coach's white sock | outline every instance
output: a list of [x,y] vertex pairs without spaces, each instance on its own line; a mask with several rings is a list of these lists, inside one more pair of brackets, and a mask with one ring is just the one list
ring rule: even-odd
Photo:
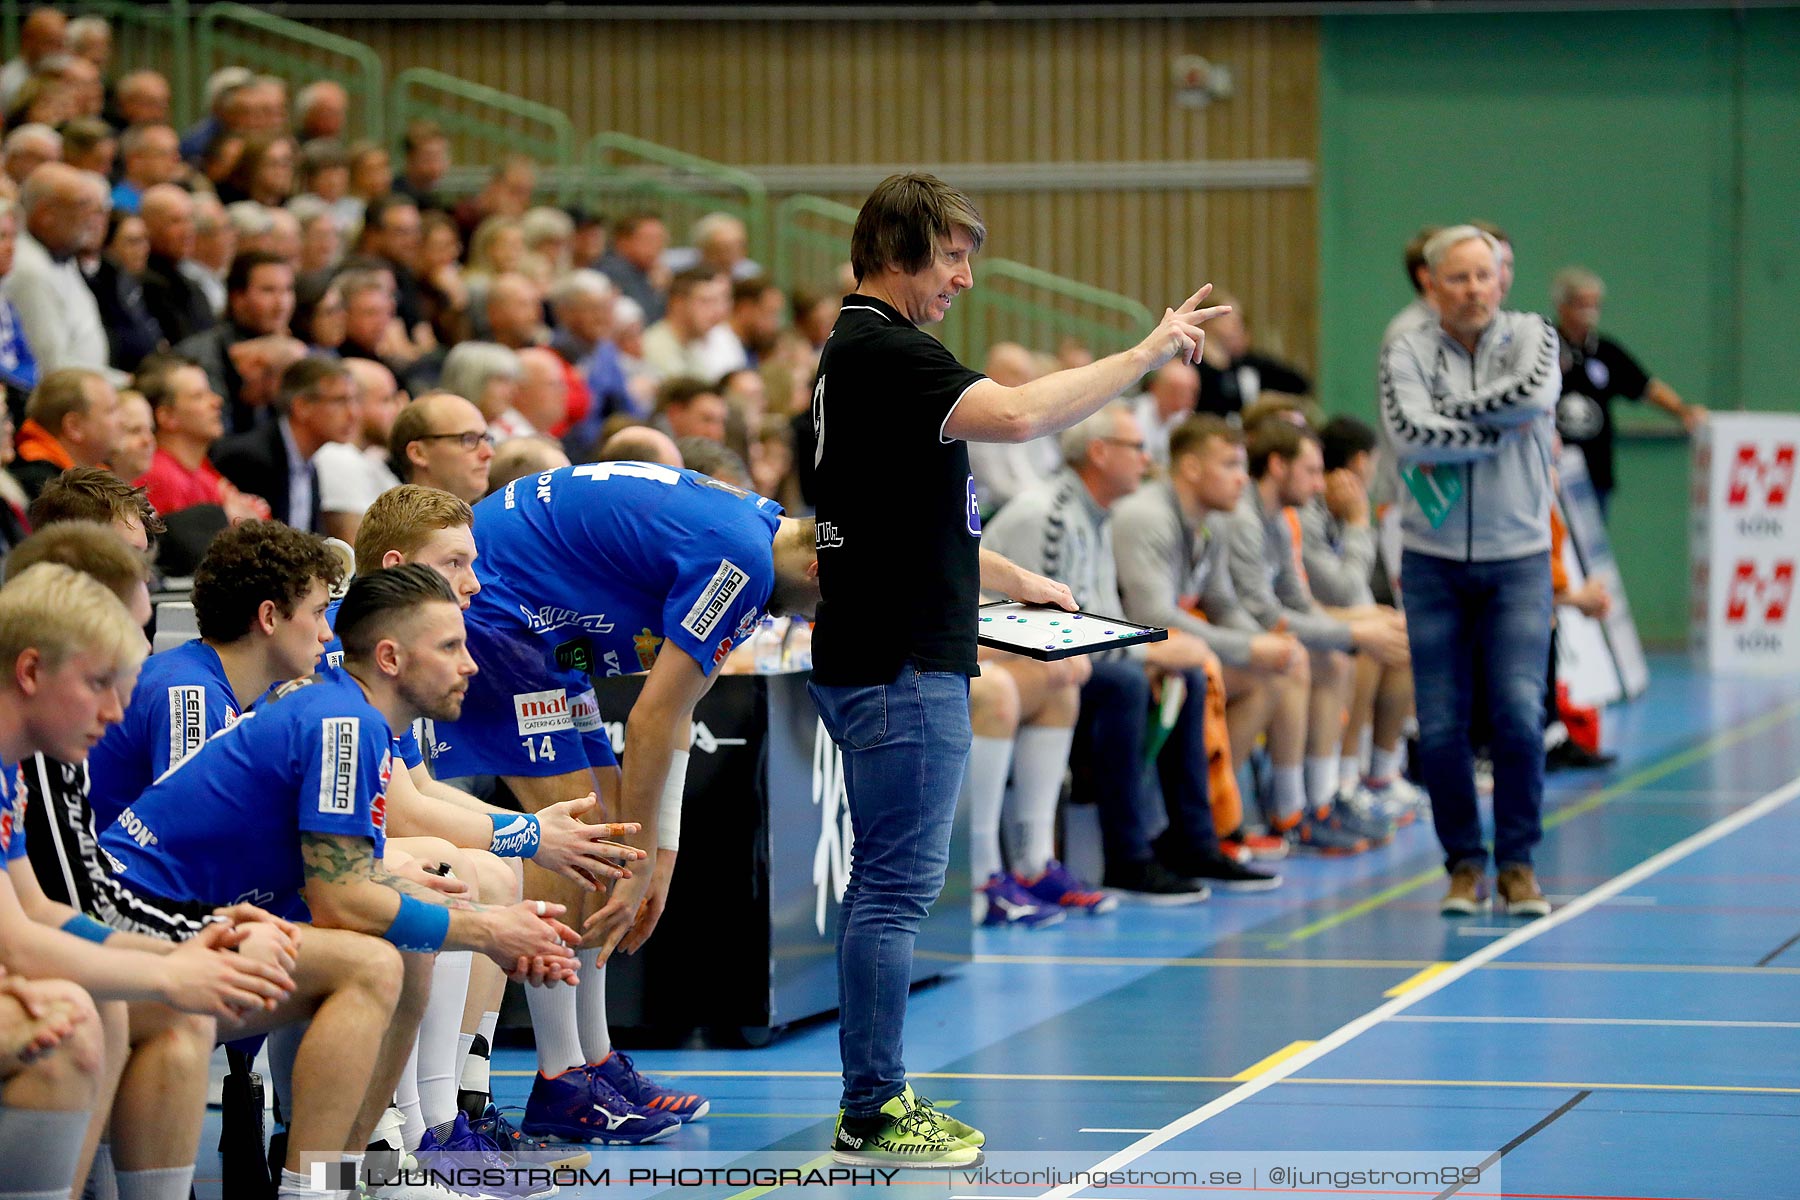
[[1324,812],[1330,808],[1334,799],[1337,780],[1338,754],[1321,756],[1308,756],[1305,761],[1304,772],[1307,803],[1315,813]]
[[578,950],[579,980],[577,987],[577,1025],[583,1062],[597,1065],[611,1054],[612,1048],[606,1010],[606,968],[599,962],[599,949]]
[[1007,780],[1015,747],[1012,738],[975,736],[972,742],[962,793],[970,814],[970,869],[974,887],[979,888],[987,883],[991,875],[1004,869],[1000,840],[1000,828]]
[[116,1175],[119,1200],[188,1200],[195,1167],[191,1164],[184,1167],[125,1172],[120,1172]]
[[1277,765],[1272,768],[1275,819],[1284,830],[1297,821],[1306,805],[1306,792],[1304,771],[1300,765],[1284,766]]
[[427,1127],[422,1115],[420,1090],[417,1083],[418,1060],[418,1040],[416,1036],[414,1044],[397,1084],[393,1104],[402,1114],[402,1139],[404,1148],[408,1151],[417,1150]]
[[562,984],[546,986],[526,986],[525,991],[532,1021],[539,1074],[552,1077],[584,1062],[577,1021],[577,988]]
[[1055,825],[1057,808],[1072,746],[1073,729],[1066,727],[1025,726],[1018,732],[1013,767],[1012,814],[1009,822],[1015,869],[1027,879],[1039,876],[1055,853]]
[[462,1015],[466,1000],[472,953],[467,951],[440,952],[433,967],[430,996],[420,1027],[417,1043],[417,1081],[423,1121],[428,1128],[455,1120],[460,1061],[458,1042]]

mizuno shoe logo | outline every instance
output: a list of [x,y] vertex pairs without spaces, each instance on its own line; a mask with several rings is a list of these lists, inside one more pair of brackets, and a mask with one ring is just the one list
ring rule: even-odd
[[609,1130],[617,1130],[627,1122],[636,1119],[642,1119],[638,1114],[630,1112],[615,1114],[599,1105],[593,1105],[593,1109],[603,1117]]

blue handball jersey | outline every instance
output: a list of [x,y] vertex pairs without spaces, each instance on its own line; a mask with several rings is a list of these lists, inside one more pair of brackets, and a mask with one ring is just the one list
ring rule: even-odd
[[24,809],[26,793],[17,764],[0,763],[0,867],[27,854]]
[[[334,631],[332,638],[323,648],[320,661],[322,667],[341,668],[343,663],[343,646],[336,634],[337,615],[342,602],[341,598],[330,602],[326,611],[327,626]],[[396,749],[408,770],[424,761],[415,723],[400,731],[396,738]]]
[[471,624],[525,629],[555,649],[558,663],[598,678],[649,670],[664,638],[674,643],[708,674],[753,631],[774,586],[773,544],[782,509],[776,503],[693,472],[640,462],[608,462],[569,467],[519,479],[475,505],[476,573],[482,587],[468,610]]
[[301,849],[302,831],[373,839],[375,856],[383,854],[386,790],[393,768],[390,729],[384,717],[368,703],[356,681],[340,669],[327,668],[308,683],[250,712],[149,788],[99,838],[121,882],[143,894],[207,907],[248,900],[283,915],[298,913],[304,876]]
[[236,722],[242,711],[216,650],[197,639],[148,657],[144,664],[122,721],[108,729],[88,757],[89,795],[96,830],[104,830],[156,780],[200,749],[207,739]]

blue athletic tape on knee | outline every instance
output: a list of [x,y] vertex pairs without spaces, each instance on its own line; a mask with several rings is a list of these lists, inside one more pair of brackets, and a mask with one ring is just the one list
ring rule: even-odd
[[682,750],[672,752],[669,770],[659,805],[657,840],[659,849],[678,851],[681,828],[682,804],[690,752]]
[[493,827],[493,836],[489,851],[497,856],[527,859],[533,857],[537,851],[541,840],[541,826],[537,817],[528,814],[508,813],[504,814],[489,814]]
[[399,908],[390,926],[382,936],[403,951],[422,953],[436,952],[442,947],[448,935],[451,918],[449,908],[425,902],[410,896],[401,895]]
[[60,927],[63,931],[98,944],[104,943],[115,930],[86,914],[75,914]]

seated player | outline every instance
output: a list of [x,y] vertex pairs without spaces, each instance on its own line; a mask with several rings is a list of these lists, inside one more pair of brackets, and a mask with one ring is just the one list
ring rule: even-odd
[[[1082,694],[1093,778],[1101,793],[1108,885],[1150,903],[1170,903],[1210,889],[1266,890],[1280,885],[1279,877],[1243,864],[1219,849],[1204,730],[1209,668],[1215,657],[1204,641],[1185,630],[1172,630],[1166,640],[1090,655],[1094,680]],[[984,542],[1019,565],[1067,585],[1081,608],[1103,614],[1122,614],[1112,536],[1111,507],[1138,489],[1147,460],[1142,429],[1130,405],[1115,402],[1060,434],[1065,467],[1047,481],[1021,493],[985,527]],[[1155,754],[1168,828],[1153,846],[1141,765],[1149,748],[1152,684],[1173,688],[1176,679],[1184,690],[1168,740]],[[1047,817],[1054,823],[1054,796]]]
[[166,918],[166,935],[177,941],[197,928],[197,916],[219,901],[256,894],[276,913],[312,916],[296,959],[294,996],[274,1012],[244,1023],[250,1033],[312,1018],[295,1060],[288,1148],[280,1190],[281,1200],[320,1200],[305,1171],[313,1162],[358,1161],[391,1097],[417,1031],[434,954],[445,948],[485,953],[516,976],[540,981],[572,978],[574,931],[556,920],[563,910],[540,903],[495,907],[444,895],[384,868],[387,786],[393,771],[392,730],[425,715],[445,721],[457,716],[474,665],[467,656],[460,612],[447,584],[431,569],[412,565],[355,581],[339,613],[346,662],[279,691],[144,791],[100,837],[121,882]]
[[[0,659],[9,665],[0,684],[0,837],[7,869],[0,873],[0,966],[22,979],[67,979],[102,1003],[92,1034],[107,1045],[81,1110],[55,1146],[43,1146],[63,1194],[84,1184],[105,1115],[112,1110],[124,1118],[116,1153],[124,1185],[142,1195],[186,1194],[195,1161],[214,1018],[227,1022],[272,1006],[293,991],[294,981],[280,962],[226,952],[250,938],[249,909],[239,909],[181,948],[113,930],[44,894],[31,864],[16,762],[37,753],[78,764],[102,729],[120,716],[120,694],[128,692],[145,648],[142,634],[114,593],[92,577],[59,563],[38,561],[0,588]],[[91,555],[130,554],[110,531],[92,527]],[[286,953],[288,937],[266,921],[261,927],[263,947]],[[32,1169],[16,1158],[6,1160],[8,1181]],[[62,999],[86,1012],[86,997],[70,989]],[[113,1110],[113,1092],[127,1069],[133,1072]],[[29,538],[14,553],[34,551]]]
[[[1307,585],[1326,611],[1372,610],[1377,606],[1372,586],[1376,547],[1368,490],[1377,471],[1378,440],[1374,429],[1353,418],[1339,415],[1319,431],[1325,476],[1324,490],[1299,509],[1302,559]],[[1430,806],[1428,797],[1400,774],[1401,736],[1414,708],[1410,662],[1389,666],[1371,655],[1357,655],[1353,667],[1354,676],[1341,747],[1339,786],[1352,809],[1407,825]]]
[[[0,1164],[5,1164],[10,1197],[59,1199],[69,1195],[82,1147],[80,1135],[96,1102],[97,1081],[103,1067],[102,1032],[93,1001],[83,989],[63,979],[29,979],[0,967]],[[10,833],[0,837],[0,857],[5,855]]]
[[[476,570],[481,586],[469,608],[470,648],[480,666],[459,724],[438,734],[446,745],[433,762],[443,777],[498,774],[529,813],[595,789],[614,818],[642,824],[635,843],[654,853],[584,923],[581,988],[575,997],[556,989],[529,990],[539,1067],[522,1127],[531,1135],[579,1141],[598,1135],[589,1097],[599,1079],[635,1104],[694,1118],[706,1111],[703,1097],[661,1089],[613,1052],[605,1019],[602,963],[617,945],[633,951],[649,937],[663,909],[678,846],[680,804],[694,708],[734,645],[750,637],[764,608],[810,616],[817,599],[813,522],[785,518],[775,503],[692,473],[645,462],[609,462],[560,469],[513,482],[475,507]],[[589,678],[642,672],[650,674],[629,719],[623,774],[599,720]],[[581,889],[540,873],[527,873],[527,894],[561,899],[572,910],[583,902]]]
[[1363,817],[1338,800],[1338,758],[1348,686],[1352,678],[1351,652],[1367,655],[1386,666],[1403,666],[1408,654],[1403,618],[1393,610],[1374,607],[1327,612],[1312,595],[1300,563],[1295,509],[1312,501],[1323,489],[1323,461],[1317,435],[1280,416],[1270,416],[1248,430],[1248,463],[1251,479],[1227,523],[1232,586],[1241,605],[1264,630],[1289,630],[1306,648],[1311,658],[1305,767],[1300,772],[1278,766],[1274,773],[1274,800],[1278,830],[1289,834],[1297,846],[1326,854],[1350,852],[1392,840],[1393,825],[1378,816]]

